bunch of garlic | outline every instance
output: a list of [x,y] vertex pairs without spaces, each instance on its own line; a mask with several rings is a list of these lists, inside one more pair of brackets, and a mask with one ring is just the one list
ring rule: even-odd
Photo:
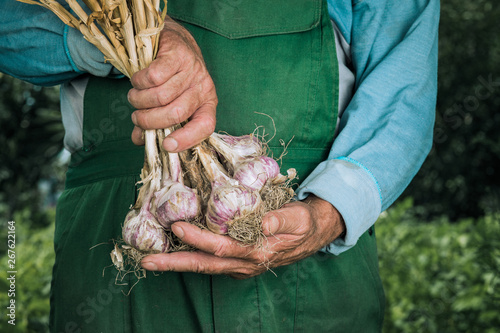
[[140,251],[147,252],[167,252],[171,247],[165,232],[169,230],[171,225],[177,221],[193,221],[201,215],[201,207],[199,197],[196,190],[184,185],[182,165],[178,154],[165,152],[160,146],[163,140],[173,129],[164,129],[166,130],[146,131],[146,135],[155,134],[155,138],[146,139],[145,153],[146,157],[145,164],[141,174],[142,184],[136,204],[126,216],[122,230],[122,235],[125,242]]
[[[283,188],[283,183],[295,178],[295,169],[290,169],[287,176],[281,175],[279,165],[274,159],[264,155],[263,145],[257,137],[250,135],[236,137],[214,133],[204,142],[189,151],[193,160],[201,162],[193,164],[183,163],[177,154],[169,153],[162,150],[161,143],[170,130],[158,131],[156,145],[146,144],[146,164],[143,170],[143,184],[135,208],[128,214],[123,227],[123,238],[126,243],[143,252],[166,252],[172,249],[164,235],[169,232],[172,224],[177,221],[195,221],[217,234],[230,234],[235,222],[262,211],[266,198],[262,195],[274,187],[286,191],[289,198],[294,194],[290,188]],[[202,175],[195,180],[186,185],[184,180],[186,173]],[[208,193],[201,193],[187,185],[201,189],[208,189]],[[209,184],[197,184],[205,181]]]
[[[262,144],[254,135],[235,137],[227,135],[214,134],[209,138],[206,146],[200,145],[195,149],[207,174],[207,178],[211,181],[212,190],[207,205],[205,217],[207,227],[215,233],[222,234],[227,233],[237,219],[242,219],[258,211],[263,202],[262,194],[265,187],[275,187],[296,177],[295,169],[290,169],[287,176],[281,175],[278,163],[273,159],[264,155]],[[219,162],[218,155],[224,162]]]

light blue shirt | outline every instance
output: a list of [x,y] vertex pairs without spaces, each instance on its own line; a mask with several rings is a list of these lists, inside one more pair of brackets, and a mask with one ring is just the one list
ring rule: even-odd
[[[437,88],[437,47],[439,12],[439,0],[398,1],[394,0],[368,0],[364,1],[328,0],[328,9],[331,17],[350,48],[350,55],[355,76],[354,93],[340,119],[339,133],[331,149],[328,159],[320,164],[307,179],[303,181],[297,192],[298,199],[304,199],[311,193],[332,203],[343,216],[347,230],[345,237],[336,240],[322,250],[337,255],[355,245],[358,239],[376,220],[381,212],[391,205],[407,186],[420,167],[431,148]],[[11,0],[0,0],[2,4],[0,15],[0,71],[39,85],[53,85],[66,82],[84,73],[107,77],[112,71],[111,65],[102,63],[102,54],[84,40],[80,33],[66,27],[49,11],[38,6],[28,5]]]

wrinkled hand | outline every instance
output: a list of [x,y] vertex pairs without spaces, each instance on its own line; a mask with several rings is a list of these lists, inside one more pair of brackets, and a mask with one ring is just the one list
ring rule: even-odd
[[209,274],[225,274],[238,279],[243,279],[258,275],[270,268],[286,265],[307,257],[313,254],[339,236],[345,229],[345,225],[338,211],[329,203],[315,196],[310,196],[304,201],[299,201],[288,204],[278,210],[266,214],[263,221],[263,229],[268,241],[264,248],[246,247],[228,236],[218,235],[185,222],[176,222],[172,227],[173,232],[185,242],[195,247],[199,251],[149,255],[143,259],[142,266],[149,270],[188,272],[193,272]]
[[217,98],[213,82],[207,70],[200,50],[194,39],[186,29],[167,17],[165,21],[165,26],[160,35],[159,48],[156,59],[151,63],[149,67],[134,74],[131,79],[133,88],[129,92],[128,97],[129,101],[137,110],[132,115],[132,120],[135,125],[132,135],[132,141],[138,145],[144,144],[143,135],[143,130],[167,128],[186,120],[190,120],[184,127],[173,132],[164,140],[163,145],[167,151],[176,152],[186,149],[200,142],[211,134],[215,128],[215,117]]

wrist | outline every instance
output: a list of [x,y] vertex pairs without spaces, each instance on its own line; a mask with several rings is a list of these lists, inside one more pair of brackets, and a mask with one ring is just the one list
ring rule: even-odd
[[327,201],[313,195],[311,195],[304,201],[309,204],[312,209],[312,216],[317,225],[320,232],[324,232],[326,240],[325,245],[332,242],[336,239],[345,237],[346,227],[343,217],[333,205]]
[[172,37],[172,34],[177,35],[183,42],[194,50],[195,54],[202,59],[201,54],[201,50],[198,45],[196,41],[189,31],[183,26],[173,19],[166,15],[164,22],[164,27],[161,33],[163,35],[169,34],[171,36],[163,38],[160,38],[160,42],[163,40],[169,41]]
[[188,40],[190,43],[195,42],[194,38],[188,30],[182,25],[167,15],[165,18],[163,31],[167,31],[174,32],[178,34],[183,38]]

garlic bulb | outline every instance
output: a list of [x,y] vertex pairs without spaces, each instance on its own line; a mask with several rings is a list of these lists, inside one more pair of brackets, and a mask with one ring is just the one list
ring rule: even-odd
[[154,216],[149,211],[149,204],[145,204],[140,210],[131,210],[127,215],[122,230],[122,235],[125,242],[138,250],[149,252],[153,251],[156,252],[167,252],[169,248],[169,243],[162,227],[158,223]]
[[212,186],[212,191],[207,205],[206,220],[208,228],[213,232],[219,234],[226,234],[229,226],[235,218],[242,217],[251,213],[258,208],[262,200],[259,193],[235,182],[231,181],[220,183],[215,181]]
[[227,233],[228,227],[235,218],[242,217],[256,210],[262,201],[259,193],[242,185],[237,181],[229,177],[221,164],[209,150],[202,146],[196,148],[199,157],[203,165],[212,186],[210,197],[207,204],[207,210],[205,215],[207,226],[212,232],[219,234]]
[[159,223],[169,231],[171,224],[177,221],[190,221],[195,219],[200,213],[201,207],[196,191],[178,182],[172,182],[155,193],[155,197],[156,215]]
[[269,179],[272,179],[279,175],[280,171],[278,163],[272,158],[265,156],[261,156],[238,165],[237,169],[235,170],[233,178],[250,189],[260,191]]

